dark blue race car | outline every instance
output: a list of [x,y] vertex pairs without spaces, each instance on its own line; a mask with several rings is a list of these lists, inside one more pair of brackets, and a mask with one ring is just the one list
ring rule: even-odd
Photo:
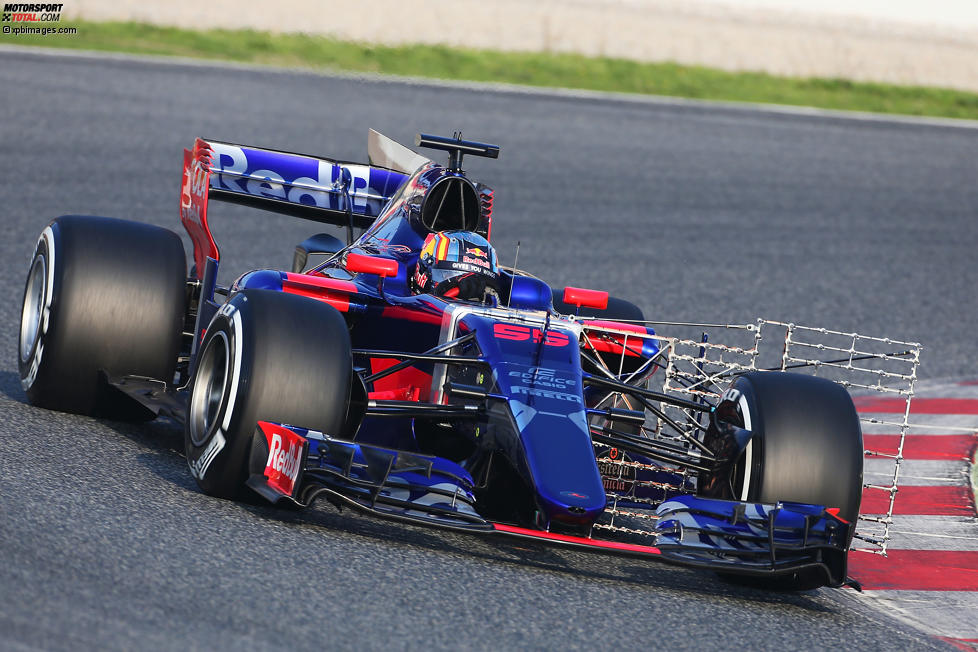
[[[444,152],[444,166],[371,131],[368,146],[370,164],[358,164],[199,139],[185,157],[180,216],[195,249],[189,275],[180,236],[155,226],[86,215],[55,218],[38,240],[24,296],[19,352],[21,381],[32,404],[65,411],[138,419],[164,414],[183,421],[189,469],[204,493],[230,499],[254,492],[272,502],[308,506],[319,497],[382,517],[493,536],[517,537],[684,564],[780,587],[802,589],[846,583],[846,558],[861,501],[863,446],[858,417],[846,389],[820,377],[732,366],[733,373],[707,373],[702,360],[690,362],[703,378],[679,383],[674,393],[659,383],[681,361],[673,339],[657,335],[636,306],[602,291],[553,287],[530,274],[499,265],[491,242],[493,191],[463,173],[463,156],[498,157],[498,146],[420,134],[415,145]],[[216,282],[220,256],[207,222],[208,200],[228,201],[342,227],[347,240],[320,232],[297,246],[292,271],[260,270],[247,273],[226,288]]]

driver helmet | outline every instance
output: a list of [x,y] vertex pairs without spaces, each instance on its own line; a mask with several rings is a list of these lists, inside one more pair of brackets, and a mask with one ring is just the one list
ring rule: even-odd
[[499,296],[497,259],[495,251],[485,238],[473,232],[456,230],[428,234],[421,252],[413,279],[414,290],[418,293],[427,293],[446,298],[487,303],[498,305]]

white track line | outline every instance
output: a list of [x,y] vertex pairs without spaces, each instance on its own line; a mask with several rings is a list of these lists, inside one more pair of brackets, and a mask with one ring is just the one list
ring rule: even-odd
[[978,637],[978,592],[939,591],[866,591],[861,595],[864,601],[910,625],[938,636],[966,639],[974,639]]
[[[959,461],[951,460],[917,460],[911,459],[901,462],[899,481],[899,486],[942,486],[967,484],[970,471],[970,463],[965,458]],[[874,484],[884,484],[892,480],[894,460],[890,458],[869,458],[864,461],[864,482]]]
[[978,551],[978,518],[963,516],[926,516],[894,515],[890,532],[892,537],[890,543],[891,549],[936,550],[953,550]]
[[[911,426],[909,433],[914,434],[941,435],[939,434],[963,434],[974,433],[978,428],[978,415],[940,414],[912,414],[909,419]],[[900,430],[898,423],[902,420],[902,415],[889,413],[868,413],[860,412],[860,417],[864,419],[871,418],[884,423],[868,423],[864,420],[861,425],[864,434],[898,434]]]

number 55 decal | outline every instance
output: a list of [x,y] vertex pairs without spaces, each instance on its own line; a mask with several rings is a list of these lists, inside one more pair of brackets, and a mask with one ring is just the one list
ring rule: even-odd
[[499,339],[504,339],[518,341],[525,341],[529,340],[536,344],[542,341],[548,346],[562,347],[567,345],[570,341],[569,336],[565,333],[553,330],[547,330],[545,333],[539,329],[516,324],[496,323],[494,326],[494,336]]

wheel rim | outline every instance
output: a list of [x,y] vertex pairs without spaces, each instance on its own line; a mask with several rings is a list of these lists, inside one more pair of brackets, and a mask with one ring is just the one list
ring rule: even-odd
[[33,261],[28,280],[23,303],[20,336],[20,357],[22,362],[27,362],[33,351],[40,332],[45,296],[45,289],[47,273],[45,258],[39,255]]
[[[753,461],[753,437],[748,443],[742,457],[738,462],[742,467],[734,470],[735,476],[741,484],[740,501],[747,501],[750,491],[751,478]],[[738,407],[744,430],[752,430],[752,421],[749,409],[749,405],[745,396],[742,393],[738,402]]]
[[202,446],[211,435],[217,424],[223,406],[226,402],[226,392],[229,364],[229,343],[225,333],[219,330],[209,342],[202,355],[196,374],[190,405],[189,418],[191,441],[196,446]]

